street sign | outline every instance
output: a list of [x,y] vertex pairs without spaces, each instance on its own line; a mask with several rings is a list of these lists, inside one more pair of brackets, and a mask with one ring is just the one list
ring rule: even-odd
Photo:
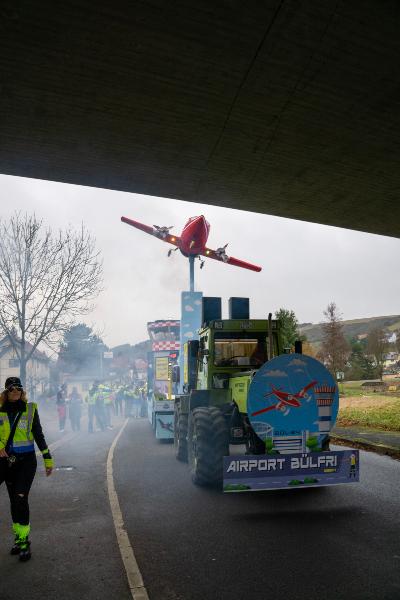
[[113,353],[112,351],[108,351],[103,353],[103,358],[106,359],[113,359]]

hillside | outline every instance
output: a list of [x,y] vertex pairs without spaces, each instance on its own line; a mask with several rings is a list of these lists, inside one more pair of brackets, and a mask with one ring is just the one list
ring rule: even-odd
[[[341,322],[343,323],[344,335],[348,338],[352,338],[361,335],[366,335],[373,329],[378,327],[388,331],[395,331],[400,328],[400,315],[395,315],[393,316],[384,316],[350,320],[345,320]],[[299,325],[300,332],[307,337],[307,340],[311,343],[318,345],[322,340],[322,331],[321,324],[314,324],[307,323]]]

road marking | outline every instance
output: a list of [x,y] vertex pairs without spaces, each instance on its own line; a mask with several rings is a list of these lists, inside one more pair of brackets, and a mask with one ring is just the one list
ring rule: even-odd
[[127,533],[125,529],[124,523],[116,490],[114,485],[113,470],[112,466],[114,451],[119,439],[127,424],[129,419],[125,419],[124,423],[114,440],[110,448],[107,459],[107,482],[108,492],[112,515],[118,543],[127,576],[130,592],[134,600],[149,600],[149,598]]

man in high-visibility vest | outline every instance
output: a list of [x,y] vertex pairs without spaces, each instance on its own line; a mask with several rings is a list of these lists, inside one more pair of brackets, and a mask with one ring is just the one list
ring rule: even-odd
[[132,405],[133,411],[133,417],[136,418],[140,418],[141,400],[141,395],[138,387],[136,386],[133,391],[133,407]]
[[132,415],[133,402],[135,394],[132,386],[131,384],[126,386],[124,393],[125,405],[125,417],[131,417]]
[[97,425],[101,430],[101,431],[105,431],[106,427],[105,402],[105,387],[100,383],[97,388],[95,395],[95,410]]
[[120,385],[119,385],[116,390],[115,399],[115,412],[117,416],[122,416],[123,414],[123,409],[124,391],[124,387]]
[[113,429],[111,421],[112,410],[113,400],[113,395],[112,390],[109,386],[103,385],[100,387],[103,394],[104,400],[105,417],[105,421],[107,429]]
[[8,377],[5,383],[5,389],[0,396],[0,485],[5,481],[9,496],[15,542],[10,554],[19,555],[20,561],[28,561],[31,556],[29,536],[30,530],[28,495],[36,472],[37,464],[34,443],[36,443],[43,456],[47,477],[51,474],[54,467],[54,463],[47,446],[42,430],[36,404],[27,402],[26,394],[19,378],[15,377]]
[[98,383],[99,382],[95,381],[92,387],[89,391],[85,399],[88,405],[88,433],[94,433],[94,428],[93,424],[96,410],[96,392],[98,387]]

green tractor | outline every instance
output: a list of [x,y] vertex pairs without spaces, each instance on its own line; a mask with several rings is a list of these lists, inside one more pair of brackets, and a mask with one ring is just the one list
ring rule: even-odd
[[183,372],[183,383],[184,393],[175,397],[175,428],[174,441],[177,460],[189,463],[193,482],[201,486],[219,483],[222,478],[223,457],[229,455],[231,445],[245,445],[247,454],[266,454],[266,443],[257,436],[250,423],[247,412],[247,397],[250,384],[257,370],[269,360],[284,352],[280,332],[280,323],[269,316],[268,320],[240,319],[211,319],[199,332],[199,339],[188,342],[184,345]]

